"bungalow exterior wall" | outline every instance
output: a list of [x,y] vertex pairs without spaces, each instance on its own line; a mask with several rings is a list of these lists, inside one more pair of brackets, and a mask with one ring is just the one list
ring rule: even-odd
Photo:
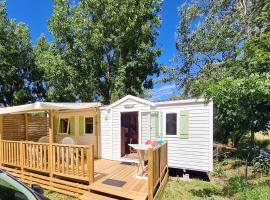
[[[169,167],[176,168],[208,172],[213,170],[213,102],[206,103],[202,100],[183,100],[158,103],[153,104],[153,102],[141,101],[139,98],[130,96],[131,97],[125,97],[113,106],[105,106],[101,107],[100,130],[101,142],[101,158],[116,160],[122,160],[121,155],[121,113],[138,111],[139,131],[139,143],[144,144],[147,139],[152,139],[157,137],[155,133],[158,133],[163,139],[168,141],[168,159]],[[179,120],[180,114],[186,111],[188,114],[188,135],[185,139],[178,136],[167,136],[166,133],[165,124],[166,113],[176,113]],[[159,115],[158,127],[155,123],[157,121],[153,119],[153,112]],[[177,126],[178,131],[180,130],[179,123]]]

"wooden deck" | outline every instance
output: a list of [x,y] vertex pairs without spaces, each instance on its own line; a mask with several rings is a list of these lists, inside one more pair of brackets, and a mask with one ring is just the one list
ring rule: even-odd
[[144,179],[136,177],[137,169],[137,163],[115,161],[102,159],[94,160],[94,149],[93,145],[67,145],[52,143],[48,144],[31,142],[15,141],[2,141],[0,143],[0,167],[9,172],[26,183],[30,185],[34,183],[39,185],[46,189],[72,196],[79,197],[83,200],[90,199],[119,199],[150,200],[157,199],[160,195],[167,181],[168,177],[167,150],[167,143],[148,149],[148,177]]
[[[115,161],[101,159],[95,161],[95,174],[94,183],[90,185],[90,192],[97,192],[119,197],[130,199],[141,199],[146,200],[148,193],[148,183],[147,179],[140,179],[136,178],[136,174],[137,168],[136,164],[123,162]],[[109,181],[109,180],[120,183],[120,185],[114,184],[109,184],[105,182]],[[86,198],[81,197],[82,200]],[[87,194],[83,196],[87,196]]]

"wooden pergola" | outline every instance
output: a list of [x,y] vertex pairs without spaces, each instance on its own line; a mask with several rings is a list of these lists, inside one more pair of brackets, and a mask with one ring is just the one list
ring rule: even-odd
[[[98,104],[80,104],[76,105],[66,104],[44,103],[35,103],[27,105],[5,108],[0,108],[0,167],[22,180],[24,183],[31,184],[35,183],[41,185],[43,188],[75,197],[81,197],[81,199],[90,199],[98,196],[97,193],[104,193],[100,198],[111,196],[122,198],[143,200],[148,199],[157,199],[160,195],[168,179],[168,142],[153,148],[148,149],[148,179],[137,179],[136,176],[137,167],[133,165],[128,165],[122,162],[101,159],[95,160],[93,144],[87,145],[61,144],[56,143],[54,131],[54,116],[60,111],[69,110],[77,111],[91,108],[96,110],[97,118],[100,118]],[[47,128],[49,139],[49,143],[44,143],[33,141],[32,129],[40,128],[44,123]],[[106,181],[115,179],[125,184],[119,188],[106,184]],[[10,127],[9,134],[19,128],[18,135],[23,137],[12,138],[4,129]],[[41,113],[45,113],[43,118],[36,118],[31,116],[32,113]],[[97,145],[99,145],[99,137],[97,137]],[[31,125],[36,123],[36,126]]]

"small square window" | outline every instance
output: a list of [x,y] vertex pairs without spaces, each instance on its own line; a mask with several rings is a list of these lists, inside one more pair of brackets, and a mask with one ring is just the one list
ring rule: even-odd
[[85,119],[85,134],[93,134],[93,117],[88,117],[86,118]]
[[58,133],[66,134],[70,134],[70,127],[69,125],[70,123],[68,118],[61,118],[60,120]]
[[177,114],[175,113],[170,113],[166,114],[166,135],[177,135]]

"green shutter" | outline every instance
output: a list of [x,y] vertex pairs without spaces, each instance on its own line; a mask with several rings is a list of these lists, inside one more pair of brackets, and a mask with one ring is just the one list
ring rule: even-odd
[[59,123],[59,117],[54,116],[53,127],[53,133],[56,134],[58,133]]
[[159,112],[155,112],[155,136],[156,138],[160,137],[159,124],[160,119],[160,115]]
[[163,115],[161,111],[159,113],[159,118],[160,126],[159,130],[160,132],[160,136],[163,137],[163,133],[164,135],[163,130]]
[[188,111],[182,111],[181,113],[180,111],[179,127],[179,137],[182,139],[188,139],[189,129],[189,115]]
[[79,135],[84,135],[85,132],[84,121],[85,120],[84,116],[79,116]]
[[75,118],[76,117],[72,116],[70,118],[70,135],[73,135],[74,137],[75,133]]

